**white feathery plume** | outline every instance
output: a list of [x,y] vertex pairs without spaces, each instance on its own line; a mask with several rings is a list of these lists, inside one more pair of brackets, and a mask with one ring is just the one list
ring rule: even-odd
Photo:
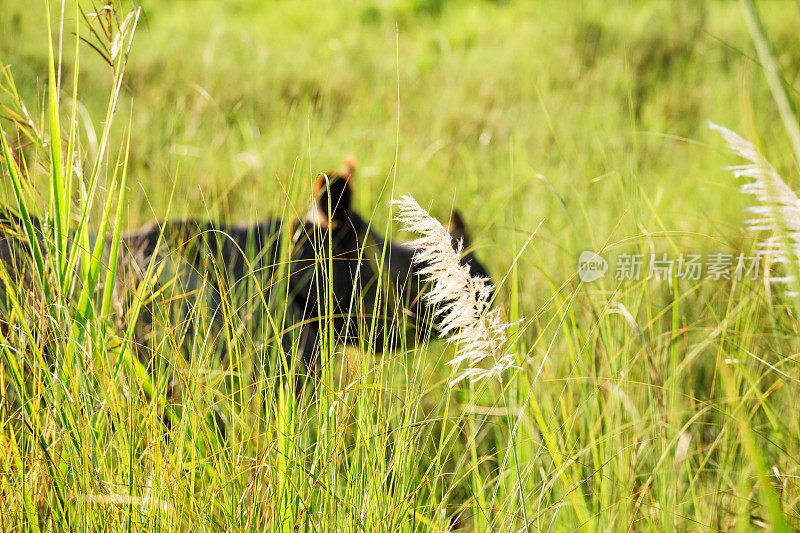
[[[491,309],[489,300],[493,289],[487,278],[471,275],[469,266],[459,263],[464,244],[460,241],[455,249],[448,231],[408,194],[390,203],[399,206],[399,211],[396,220],[403,224],[405,231],[419,233],[421,237],[406,244],[415,250],[413,262],[423,267],[417,273],[434,286],[424,295],[427,303],[438,308],[434,315],[439,321],[440,336],[447,337],[446,342],[457,345],[456,355],[449,363],[457,374],[462,365],[466,366],[462,373],[449,382],[450,387],[468,377],[474,382],[493,377],[502,382],[502,372],[514,365],[514,354],[504,353],[503,347],[506,341],[506,331],[511,324],[502,322],[499,309]],[[488,358],[493,362],[489,369],[478,366]]]
[[[741,187],[741,192],[755,196],[761,205],[747,207],[748,211],[757,217],[745,220],[746,228],[753,232],[770,231],[774,235],[758,243],[759,252],[768,253],[773,262],[786,264],[788,272],[795,272],[800,252],[800,200],[796,194],[784,181],[772,165],[760,154],[755,146],[727,128],[709,122],[711,128],[719,132],[727,143],[732,152],[749,161],[748,164],[731,166],[727,168],[733,171],[735,178],[744,177],[752,180]],[[788,274],[784,276],[767,278],[771,283],[792,284],[797,287],[794,274]],[[789,239],[786,243],[783,234]],[[789,294],[796,295],[795,291]]]

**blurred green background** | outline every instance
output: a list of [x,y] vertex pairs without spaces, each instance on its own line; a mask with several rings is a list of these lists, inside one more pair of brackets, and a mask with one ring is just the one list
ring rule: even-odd
[[[740,246],[743,201],[724,165],[737,163],[707,126],[708,120],[723,124],[756,141],[791,182],[791,153],[750,41],[739,6],[734,2],[448,2],[429,0],[340,3],[334,2],[195,1],[147,2],[131,55],[117,129],[131,117],[133,178],[127,215],[130,227],[166,215],[170,189],[176,190],[171,214],[246,220],[282,213],[301,209],[312,175],[340,165],[344,154],[354,154],[359,162],[356,204],[382,228],[390,216],[389,199],[408,192],[442,218],[453,205],[464,212],[480,254],[495,272],[506,272],[522,242],[544,220],[535,244],[523,258],[533,279],[541,268],[563,280],[563,272],[574,273],[576,253],[634,236],[648,236],[663,230],[682,231],[687,249],[723,251]],[[0,59],[11,66],[21,94],[32,114],[41,113],[46,82],[45,8],[18,0],[5,0],[0,11]],[[794,45],[799,12],[793,1],[762,3],[762,15],[790,84],[800,70],[800,48]],[[94,124],[101,124],[111,81],[110,67],[85,45],[80,70],[82,108]],[[58,21],[59,2],[51,2],[52,21]],[[84,129],[85,145],[100,133]],[[65,47],[65,65],[71,65],[71,47]],[[64,84],[75,74],[65,67]]]

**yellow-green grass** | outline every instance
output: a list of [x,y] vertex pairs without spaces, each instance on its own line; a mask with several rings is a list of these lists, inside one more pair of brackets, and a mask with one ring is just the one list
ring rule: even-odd
[[[0,372],[4,394],[0,417],[0,528],[127,527],[133,529],[434,530],[709,530],[799,525],[797,317],[782,293],[757,281],[603,281],[582,285],[575,274],[581,250],[602,250],[609,260],[622,253],[753,253],[753,240],[743,230],[745,200],[725,167],[736,162],[706,125],[709,120],[729,126],[758,144],[792,185],[797,162],[739,3],[591,3],[422,1],[357,3],[176,1],[145,3],[131,52],[94,206],[81,205],[77,176],[66,202],[67,164],[58,165],[44,140],[59,126],[64,160],[71,131],[88,189],[114,84],[113,70],[86,44],[79,44],[77,106],[73,104],[75,4],[66,1],[59,121],[50,122],[48,41],[55,47],[52,67],[58,69],[60,2],[50,4],[53,38],[49,41],[46,8],[12,0],[0,9],[0,58],[43,138],[21,150],[35,185],[24,203],[35,214],[51,213],[74,231],[89,212],[88,227],[133,228],[155,218],[191,216],[236,221],[303,213],[315,173],[339,166],[346,152],[358,157],[355,204],[380,232],[404,239],[390,223],[389,199],[407,192],[442,218],[454,205],[465,214],[478,255],[501,284],[497,299],[512,320],[525,316],[513,338],[519,366],[501,385],[447,387],[449,350],[436,342],[378,355],[353,347],[324,346],[325,364],[315,393],[300,398],[253,362],[276,351],[256,346],[253,332],[224,331],[231,355],[228,367],[198,338],[186,360],[180,342],[161,330],[159,351],[183,381],[183,405],[170,407],[165,374],[144,372],[117,338],[130,330],[104,319],[103,301],[65,290],[66,244],[51,243],[49,271],[61,334],[33,329],[7,337]],[[793,102],[799,11],[791,1],[758,6]],[[2,204],[18,208],[9,169],[4,163]],[[86,257],[83,276],[89,287],[107,272]],[[212,422],[214,405],[227,417],[227,434],[220,438]],[[1,124],[13,144],[23,129],[4,119]],[[3,92],[0,103],[19,112],[15,98]],[[27,307],[16,303],[18,325]],[[80,21],[80,35],[93,39]]]

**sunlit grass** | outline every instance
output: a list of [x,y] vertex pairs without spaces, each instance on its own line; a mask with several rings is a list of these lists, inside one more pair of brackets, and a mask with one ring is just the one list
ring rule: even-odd
[[[710,119],[761,138],[766,154],[791,184],[797,169],[783,125],[795,118],[771,97],[781,93],[780,66],[791,65],[797,23],[784,4],[763,6],[763,26],[748,26],[739,5],[728,2],[562,10],[550,4],[409,2],[336,8],[314,4],[234,5],[201,0],[144,6],[143,14],[122,8],[113,17],[85,18],[66,1],[63,31],[57,5],[47,17],[39,8],[0,10],[0,51],[3,203],[23,220],[14,230],[30,241],[29,284],[6,290],[0,341],[0,529],[275,530],[743,530],[800,526],[797,324],[794,302],[760,279],[616,281],[612,272],[601,281],[582,285],[576,275],[578,252],[597,249],[610,261],[620,253],[753,253],[742,224],[744,203],[723,166],[734,163],[705,126]],[[191,277],[168,238],[132,280],[117,268],[126,254],[120,234],[149,220],[193,216],[213,220],[296,219],[307,209],[313,175],[336,165],[347,151],[361,159],[355,184],[357,206],[381,233],[394,233],[388,199],[409,192],[443,218],[453,204],[465,213],[481,260],[488,264],[508,321],[526,318],[509,330],[518,367],[497,381],[448,387],[453,348],[401,335],[397,351],[374,353],[369,342],[343,348],[326,321],[319,374],[304,386],[280,355],[279,338],[294,325],[287,311],[288,224],[270,296],[247,294],[249,308],[264,311],[256,321],[237,311],[243,296],[233,291],[215,320],[201,304],[186,312],[184,296],[201,301],[226,279],[218,270]],[[767,79],[750,57],[750,28],[758,45],[752,55],[772,71]],[[371,311],[352,306],[350,320],[364,321]],[[140,317],[151,313],[155,324],[145,338]],[[253,272],[251,286],[265,283]]]

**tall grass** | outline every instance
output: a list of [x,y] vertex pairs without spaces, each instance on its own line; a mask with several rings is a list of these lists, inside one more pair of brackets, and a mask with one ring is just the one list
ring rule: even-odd
[[[12,65],[2,64],[2,173],[8,187],[7,204],[22,220],[17,232],[30,256],[27,283],[6,286],[0,344],[0,529],[257,530],[384,530],[429,531],[783,529],[799,527],[797,319],[793,300],[760,279],[616,281],[611,275],[589,285],[577,281],[574,248],[595,246],[609,261],[618,253],[680,252],[692,247],[750,255],[754,245],[738,235],[739,216],[722,230],[706,220],[699,236],[686,221],[666,217],[665,199],[683,196],[685,181],[670,192],[649,182],[648,144],[638,135],[628,157],[613,150],[583,153],[586,131],[567,132],[548,110],[554,103],[547,89],[515,85],[515,99],[539,102],[538,112],[522,109],[525,120],[548,125],[491,157],[506,164],[499,190],[552,207],[540,233],[530,236],[539,220],[521,212],[531,204],[508,201],[507,213],[531,225],[518,235],[496,222],[477,226],[511,241],[476,253],[488,259],[511,322],[528,317],[510,329],[516,366],[503,380],[448,386],[454,347],[400,335],[394,352],[375,353],[370,342],[344,347],[336,343],[329,309],[319,309],[324,319],[319,375],[305,387],[279,353],[280,336],[297,328],[287,309],[290,236],[285,235],[269,298],[254,265],[248,280],[251,291],[223,290],[221,321],[197,303],[228,281],[212,257],[206,271],[187,273],[176,243],[165,232],[157,254],[129,279],[122,230],[129,207],[133,221],[151,217],[131,179],[133,166],[144,174],[143,153],[164,156],[150,170],[172,176],[226,169],[214,142],[248,145],[241,153],[259,154],[259,132],[236,116],[236,103],[207,99],[227,140],[214,138],[202,158],[212,170],[199,170],[190,156],[176,159],[154,148],[167,130],[191,133],[200,114],[147,113],[163,104],[147,86],[129,114],[118,116],[145,82],[124,78],[131,58],[136,57],[142,14],[116,5],[96,17],[68,1],[62,30],[47,29],[48,52],[42,110],[19,95]],[[472,38],[485,37],[482,15],[509,29],[524,6],[439,6],[419,14],[412,4],[395,8],[398,21],[421,20],[429,30],[439,9],[463,22],[463,36],[442,32],[437,54],[458,59]],[[572,192],[554,177],[518,182],[531,164],[521,142],[547,144],[559,160],[549,168],[591,172],[604,193]],[[305,212],[313,176],[288,164],[274,185],[281,193],[277,214],[288,221]],[[475,218],[502,204],[474,184],[494,174],[465,153],[447,151],[473,206],[487,205]],[[466,146],[475,128],[483,139],[501,135],[504,121],[434,127]],[[173,197],[165,186],[145,190],[160,218],[171,214]],[[652,109],[637,99],[638,87],[626,88],[632,125],[649,120]],[[403,192],[412,182],[402,177],[358,189],[363,198],[377,198],[381,188]],[[373,311],[352,303],[348,319],[370,324],[366,337],[381,334]],[[628,60],[633,71],[661,56],[646,40]],[[152,18],[151,43],[158,40],[157,24],[178,24],[192,7],[175,2],[170,20]],[[101,121],[82,111],[83,101],[97,101],[98,78],[106,81]],[[316,244],[329,263],[316,265],[324,290],[330,291],[331,241]],[[442,148],[417,130],[410,144],[431,159]],[[315,118],[303,121],[302,148],[317,155]],[[602,38],[580,50],[606,68]],[[425,118],[400,95],[390,97],[413,121]],[[780,78],[776,61],[765,60],[770,46],[757,46],[760,62]],[[453,114],[477,81],[439,96],[457,96]],[[148,130],[147,140],[136,124],[158,119],[174,124]],[[291,139],[295,130],[269,122],[266,132]],[[381,202],[370,214],[375,223],[389,219],[389,206]],[[556,86],[570,81],[559,64],[547,82]],[[388,298],[375,304],[404,326]],[[576,100],[589,90],[583,81],[570,84]],[[687,44],[680,35],[670,42],[678,58]],[[148,339],[140,331],[144,314],[153,316]],[[446,210],[451,200],[430,195],[435,209]],[[215,219],[222,210],[213,198],[204,206]],[[377,8],[360,14],[365,19],[388,16]],[[671,162],[686,171],[703,158],[692,160]],[[600,143],[624,142],[595,130]],[[781,121],[796,120],[779,101]],[[211,187],[219,193],[236,189],[219,181]],[[366,246],[360,253],[371,258],[384,252]],[[151,60],[166,50],[141,50]],[[415,68],[425,70],[426,56],[419,54]],[[475,65],[495,66],[470,55]],[[373,79],[366,67],[356,75]],[[357,84],[356,95],[372,94]],[[397,163],[413,168],[402,154]]]

